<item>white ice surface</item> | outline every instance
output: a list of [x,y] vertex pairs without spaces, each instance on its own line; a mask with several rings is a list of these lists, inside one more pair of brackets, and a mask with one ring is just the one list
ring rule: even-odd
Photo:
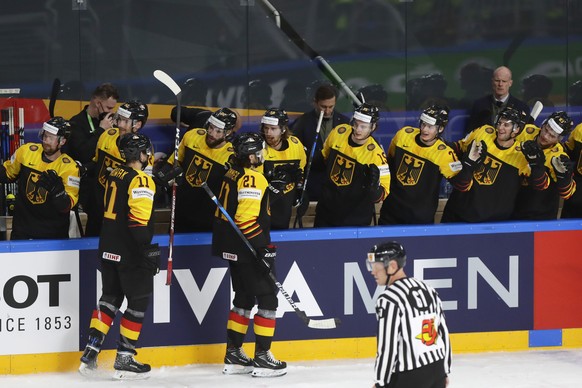
[[[194,365],[182,367],[173,367],[153,368],[150,379],[138,381],[115,381],[110,378],[113,371],[106,367],[94,378],[88,379],[75,372],[65,373],[51,373],[28,375],[10,375],[0,376],[0,388],[47,387],[67,388],[72,387],[101,387],[105,388],[148,387],[213,387],[236,388],[251,387],[255,388],[272,387],[332,387],[337,388],[372,387],[373,359],[346,360],[293,362],[289,364],[287,375],[275,378],[253,378],[248,375],[240,376],[225,376],[221,374],[221,365]],[[453,370],[451,375],[449,388],[582,388],[582,348],[573,350],[531,351],[526,352],[463,354],[454,356]]]

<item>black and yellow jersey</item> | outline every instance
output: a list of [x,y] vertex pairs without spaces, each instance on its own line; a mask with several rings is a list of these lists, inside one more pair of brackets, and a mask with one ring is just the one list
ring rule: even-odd
[[[78,166],[67,154],[62,154],[52,162],[43,157],[43,151],[42,144],[36,143],[28,143],[18,148],[9,160],[4,163],[0,175],[0,179],[3,183],[18,181],[18,194],[16,198],[13,222],[13,236],[20,239],[54,239],[68,238],[69,220],[69,210],[77,204],[80,180]],[[48,170],[55,170],[62,180],[70,202],[66,209],[59,209],[55,207],[46,190],[36,185],[40,174]]]
[[[326,140],[322,152],[326,167],[321,195],[316,208],[315,225],[320,226],[369,226],[372,220],[375,202],[383,201],[390,192],[390,170],[385,153],[377,141],[371,135],[363,145],[358,145],[349,140],[353,129],[349,124],[343,124],[334,128]],[[367,175],[370,163],[376,165],[380,172],[380,182],[381,194],[373,193],[367,189],[368,182]]]
[[463,139],[458,142],[458,147],[462,152],[466,152],[473,141],[483,141],[487,148],[487,154],[483,163],[475,168],[467,191],[453,190],[444,210],[441,222],[483,222],[508,220],[512,215],[516,199],[524,177],[529,179],[530,186],[537,190],[543,190],[549,185],[549,179],[544,170],[541,176],[532,176],[530,167],[520,148],[520,142],[514,142],[512,146],[506,148],[496,145],[496,129],[488,124],[472,131]]
[[[210,148],[206,143],[206,129],[199,128],[187,131],[180,143],[178,151],[178,160],[184,172],[184,181],[177,186],[176,197],[175,231],[179,233],[192,232],[211,232],[216,206],[201,186],[205,181],[213,192],[218,192],[221,186],[223,177],[226,170],[225,166],[233,153],[232,143],[226,142],[221,148]],[[167,161],[171,166],[175,162],[173,153]]]
[[102,227],[99,242],[99,252],[101,259],[126,264],[135,264],[137,260],[143,260],[142,254],[143,246],[151,241],[153,234],[153,226],[152,217],[154,196],[156,188],[152,178],[144,172],[121,164],[107,175],[105,194],[105,208]]
[[[578,187],[581,187],[582,183],[582,124],[578,124],[570,134],[567,140],[563,144],[564,147],[574,165],[573,170],[573,179]],[[564,201],[561,216],[561,218],[582,218],[582,190],[576,190],[568,200]]]
[[[306,152],[304,147],[297,137],[291,135],[288,139],[284,139],[279,151],[267,145],[263,152],[264,158],[264,164],[256,169],[263,172],[265,176],[269,176],[276,166],[289,164],[296,166],[304,172],[306,164]],[[292,208],[296,194],[296,185],[294,181],[286,186],[284,193],[271,201],[271,229],[288,229],[292,212]]]
[[[109,173],[125,162],[120,153],[118,144],[120,136],[118,128],[111,128],[102,133],[99,138],[93,159],[95,166],[96,181],[95,190],[96,200],[97,214],[102,214],[103,210],[103,204],[106,184]],[[143,171],[147,174],[151,176],[154,162],[154,152],[152,149],[148,164]]]
[[[550,178],[549,186],[544,190],[534,190],[524,178],[521,189],[516,200],[516,204],[512,218],[519,220],[548,220],[557,219],[558,215],[560,197],[564,199],[570,198],[576,192],[576,183],[571,177],[559,180],[557,177],[555,169],[552,164],[552,158],[563,156],[567,156],[562,145],[558,143],[551,147],[543,149],[545,160],[544,164]],[[525,129],[520,135],[521,141],[535,140],[540,132],[540,128],[530,124]]]
[[390,193],[382,205],[379,221],[380,224],[430,224],[434,222],[434,216],[438,206],[439,191],[442,178],[449,179],[453,177],[462,169],[462,165],[453,150],[440,138],[430,146],[425,145],[419,140],[420,129],[408,126],[399,130],[393,138],[388,151],[388,160],[391,173]]
[[[217,195],[220,202],[238,227],[257,252],[262,248],[270,244],[270,221],[268,183],[263,174],[251,168],[232,167],[225,174],[220,191]],[[252,262],[256,259],[219,209],[216,209],[212,240],[212,254],[227,260],[242,262]]]

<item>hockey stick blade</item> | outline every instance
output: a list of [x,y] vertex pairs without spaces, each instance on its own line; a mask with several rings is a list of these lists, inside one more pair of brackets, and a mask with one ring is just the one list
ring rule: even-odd
[[[293,300],[280,283],[271,271],[268,275],[278,289],[288,302],[298,316],[308,327],[316,329],[334,329],[339,325],[340,321],[339,319],[335,318],[320,320],[314,320],[307,317],[306,313],[298,308]],[[201,185],[211,199],[216,205],[221,213],[227,220],[236,233],[254,256],[258,259],[259,258],[256,251],[249,241],[244,235],[240,229],[212,191],[205,181]]]
[[169,88],[172,92],[176,96],[181,93],[181,89],[179,86],[168,74],[161,70],[155,70],[153,73],[154,77]]
[[539,101],[536,101],[536,102],[532,108],[531,113],[532,114],[530,114],[534,121],[535,121],[541,112],[543,108],[543,104]]

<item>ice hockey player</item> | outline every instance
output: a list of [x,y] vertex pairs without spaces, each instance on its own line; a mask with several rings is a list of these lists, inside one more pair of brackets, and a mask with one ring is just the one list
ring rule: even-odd
[[144,318],[153,289],[153,276],[159,272],[159,260],[160,252],[157,244],[151,244],[153,233],[152,215],[155,185],[151,177],[142,171],[148,163],[151,150],[150,140],[143,134],[127,133],[120,139],[119,148],[125,162],[117,166],[107,177],[104,220],[99,242],[99,255],[101,263],[102,294],[91,318],[88,341],[81,359],[79,372],[84,375],[91,375],[97,368],[97,358],[104,340],[125,298],[127,305],[120,322],[120,333],[114,365],[116,379],[141,379],[147,377],[151,367],[135,360],[137,342],[141,331]]
[[[278,306],[277,290],[269,275],[270,270],[275,272],[276,247],[271,245],[270,232],[269,197],[269,184],[263,174],[255,170],[263,163],[264,142],[260,134],[248,132],[242,134],[233,141],[234,150],[233,165],[225,174],[220,192],[220,201],[247,240],[252,246],[257,255],[255,256],[225,217],[218,213],[215,219],[212,240],[212,254],[228,261],[234,293],[234,297],[227,324],[227,346],[223,374],[242,374],[251,373],[256,377],[271,377],[285,375],[287,364],[276,359],[270,350],[276,324],[276,310]],[[254,315],[255,350],[254,359],[249,358],[241,348],[250,322],[251,312],[256,303],[259,311]],[[282,190],[289,182],[279,182],[276,190]],[[271,185],[277,184],[272,180]]]

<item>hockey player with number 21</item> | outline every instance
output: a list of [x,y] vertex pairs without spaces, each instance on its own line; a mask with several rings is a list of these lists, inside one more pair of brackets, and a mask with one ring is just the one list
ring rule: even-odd
[[[212,255],[228,260],[234,296],[227,324],[227,346],[223,374],[251,374],[255,377],[272,377],[284,375],[286,371],[286,363],[276,359],[270,351],[276,323],[276,312],[278,305],[277,290],[268,273],[275,272],[276,247],[270,244],[270,217],[269,212],[270,192],[281,192],[289,182],[281,182],[279,187],[271,188],[265,177],[257,169],[263,162],[264,141],[258,133],[247,132],[240,135],[233,142],[234,151],[232,167],[225,173],[219,195],[222,205],[235,224],[238,230],[217,210],[213,227],[212,244]],[[247,356],[242,347],[250,322],[251,311],[257,303],[258,310],[254,316],[255,352],[253,360]],[[243,236],[252,247],[254,252],[246,245]]]
[[151,244],[153,233],[153,224],[152,219],[154,194],[156,188],[152,178],[143,171],[148,164],[152,149],[150,140],[144,135],[136,133],[129,133],[122,136],[119,143],[119,150],[125,162],[117,166],[107,177],[105,191],[105,209],[103,225],[99,241],[99,255],[101,263],[102,294],[91,318],[88,341],[81,359],[79,372],[84,375],[91,375],[97,370],[97,358],[104,340],[125,298],[127,305],[120,322],[120,330],[116,358],[114,364],[115,373],[113,377],[117,379],[139,379],[146,378],[151,369],[150,365],[141,363],[135,360],[137,342],[141,331],[144,318],[153,289],[153,276],[159,272],[159,260],[160,252],[157,244]]
[[376,301],[376,313],[378,321],[377,344],[377,352],[375,364],[374,387],[379,388],[447,388],[451,364],[451,349],[449,335],[441,300],[434,289],[418,279],[407,277],[404,271],[407,255],[400,242],[390,241],[372,247],[367,256],[366,266],[375,279],[378,286],[387,286]]

